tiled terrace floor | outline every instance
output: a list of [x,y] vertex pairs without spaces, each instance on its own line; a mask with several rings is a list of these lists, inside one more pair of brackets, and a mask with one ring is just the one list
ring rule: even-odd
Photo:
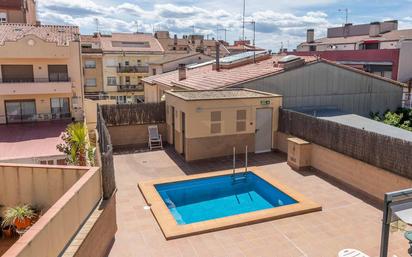
[[[250,165],[257,166],[288,186],[296,190],[322,205],[323,211],[293,217],[178,239],[166,241],[151,212],[143,209],[145,202],[137,187],[137,182],[154,178],[173,176],[228,169],[231,169],[231,158],[225,158],[198,162],[190,165],[183,162],[172,150],[115,155],[116,178],[118,187],[117,200],[117,213],[118,231],[109,256],[113,257],[140,256],[165,256],[169,257],[222,256],[292,257],[297,256],[332,257],[337,255],[338,251],[344,248],[358,248],[371,256],[378,256],[379,252],[382,212],[358,198],[313,173],[299,173],[291,169],[285,162],[285,156],[280,154],[272,153],[250,156]],[[408,256],[407,252],[408,244],[400,232],[390,234],[390,257],[395,255],[399,257]]]

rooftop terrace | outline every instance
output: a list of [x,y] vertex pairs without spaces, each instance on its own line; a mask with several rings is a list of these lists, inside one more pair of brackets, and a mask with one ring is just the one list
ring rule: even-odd
[[177,97],[181,98],[185,100],[205,100],[228,99],[251,98],[257,98],[274,97],[278,95],[251,90],[245,89],[226,89],[222,90],[208,90],[196,91],[192,90],[188,91],[169,91],[168,93]]
[[[117,210],[118,232],[109,256],[166,256],[170,257],[197,256],[272,256],[282,257],[307,256],[324,257],[335,256],[343,248],[358,248],[372,257],[379,255],[382,212],[352,191],[315,172],[296,172],[287,165],[285,155],[277,153],[270,153],[249,156],[249,165],[256,167],[287,186],[296,189],[301,193],[322,205],[323,211],[229,229],[166,241],[151,211],[142,208],[147,204],[137,187],[137,183],[151,179],[231,169],[231,158],[221,158],[187,164],[172,150],[139,153],[123,153],[115,156],[116,178],[118,190],[117,197]],[[401,232],[391,233],[389,256],[406,256],[408,245]],[[239,160],[239,168],[243,165]]]

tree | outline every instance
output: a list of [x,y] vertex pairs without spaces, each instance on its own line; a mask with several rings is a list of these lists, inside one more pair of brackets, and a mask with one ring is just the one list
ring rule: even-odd
[[62,136],[63,143],[56,146],[58,150],[66,155],[66,162],[71,165],[85,166],[89,165],[94,166],[94,158],[95,148],[91,147],[89,141],[87,128],[84,123],[78,122],[69,124]]
[[412,110],[410,109],[402,108],[398,108],[396,111],[392,112],[388,110],[381,117],[379,113],[379,112],[370,114],[371,118],[377,121],[379,121],[389,125],[401,128],[410,131],[412,131]]

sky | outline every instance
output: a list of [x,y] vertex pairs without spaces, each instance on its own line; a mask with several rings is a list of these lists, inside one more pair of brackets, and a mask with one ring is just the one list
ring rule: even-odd
[[[98,30],[104,32],[146,32],[151,33],[156,30],[169,30],[172,35],[176,34],[180,37],[185,34],[202,34],[210,38],[225,39],[225,28],[226,30],[226,40],[232,42],[242,37],[242,22],[243,0],[205,0],[201,1],[189,0],[138,0],[37,0],[39,20],[44,24],[67,24],[79,26],[82,34],[90,34]],[[245,25],[245,38],[253,40],[253,27],[250,21],[255,21],[256,27],[256,45],[268,49],[279,50],[281,46],[292,50],[298,44],[306,39],[306,29],[315,28],[315,39],[325,36],[327,27],[340,26],[345,23],[345,9],[348,8],[348,22],[355,24],[397,19],[401,29],[412,28],[412,0],[343,0],[246,0]]]

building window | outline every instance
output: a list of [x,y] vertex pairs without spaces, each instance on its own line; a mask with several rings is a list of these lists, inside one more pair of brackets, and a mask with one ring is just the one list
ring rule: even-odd
[[86,60],[85,63],[85,68],[88,69],[92,69],[96,68],[96,61],[94,60]]
[[131,76],[127,76],[126,75],[125,80],[126,85],[130,85],[130,80],[131,82],[130,77]]
[[70,113],[69,102],[69,98],[51,98],[51,113],[54,114],[66,114]]
[[7,23],[7,14],[2,12],[0,14],[0,23]]
[[125,104],[127,103],[127,99],[126,96],[116,96],[116,100],[117,104]]
[[316,45],[310,45],[309,47],[309,51],[316,51]]
[[116,77],[107,77],[107,85],[111,86],[115,86],[117,85],[117,81]]
[[236,130],[237,132],[241,132],[246,131],[246,110],[237,110],[236,117]]
[[157,70],[156,69],[152,69],[152,75],[156,75]]
[[88,78],[90,79],[86,79],[85,82],[85,86],[91,87],[95,87],[96,85],[96,78]]
[[125,66],[129,66],[129,61],[125,61]]
[[214,111],[212,112],[211,113],[211,134],[216,134],[221,133],[221,125],[222,121],[221,116],[221,111]]

